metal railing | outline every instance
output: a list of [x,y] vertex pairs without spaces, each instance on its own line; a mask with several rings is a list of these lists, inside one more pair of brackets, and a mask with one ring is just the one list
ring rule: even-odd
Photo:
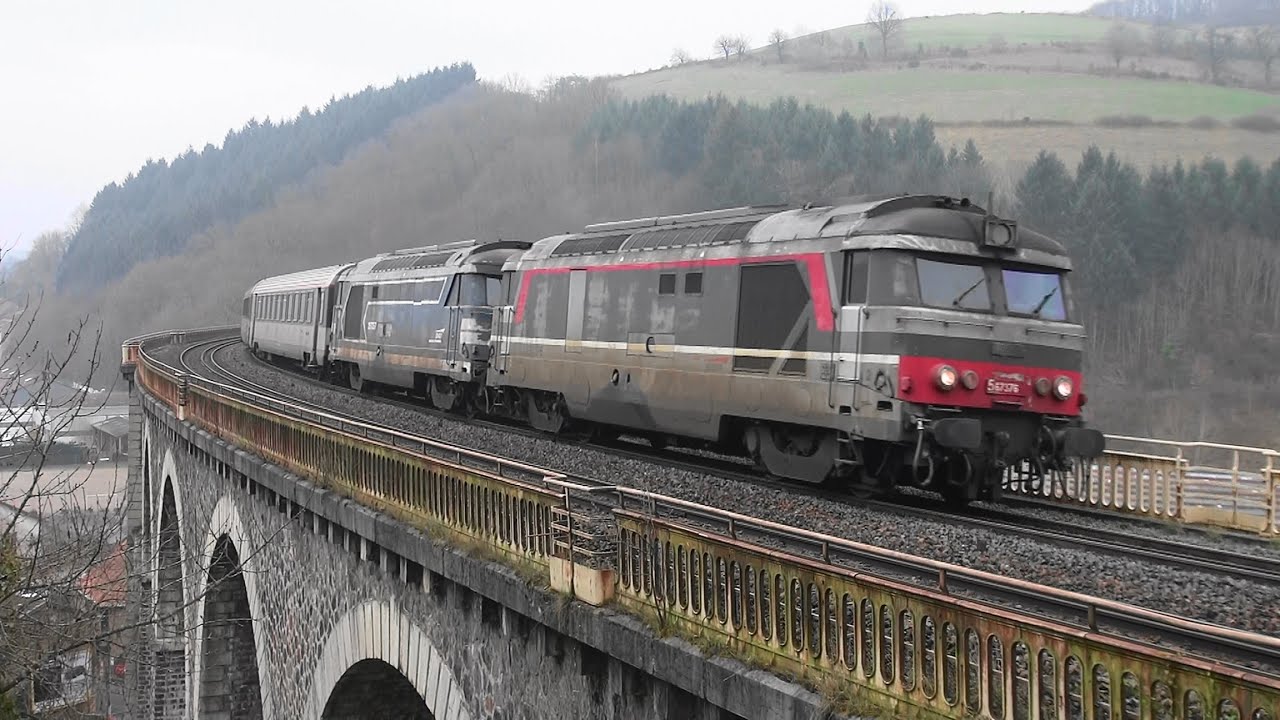
[[1268,449],[1207,442],[1183,442],[1113,435],[1107,435],[1108,449],[1100,459],[1090,464],[1078,464],[1071,472],[1040,484],[1026,479],[1021,469],[1012,470],[1007,493],[1063,504],[1183,523],[1207,525],[1280,537],[1280,452]]
[[583,560],[602,553],[590,549],[591,534],[576,528],[589,526],[573,504],[568,489],[580,487],[564,481],[562,475],[522,463],[339,416],[192,375],[147,355],[147,341],[168,344],[166,333],[135,341],[140,347],[132,352],[138,384],[182,418],[229,442],[255,452],[283,468],[424,529],[448,535],[456,544],[480,548],[486,555],[529,569],[545,572],[550,557]]

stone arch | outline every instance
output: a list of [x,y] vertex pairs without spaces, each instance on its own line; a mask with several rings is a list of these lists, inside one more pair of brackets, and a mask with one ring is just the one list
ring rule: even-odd
[[422,697],[410,681],[396,668],[381,660],[365,659],[357,662],[346,671],[335,685],[321,715],[321,720],[436,720]]
[[471,716],[456,677],[426,633],[393,602],[371,600],[349,610],[330,630],[313,672],[304,720],[336,719],[348,720],[349,716],[336,715],[346,706],[344,695],[352,686],[352,680],[375,675],[384,686],[394,690],[403,698],[405,685],[393,682],[396,674],[407,683],[421,700],[433,720],[470,720]]
[[171,452],[166,451],[162,465],[162,478],[159,505],[153,536],[156,540],[153,559],[155,596],[153,604],[155,644],[152,665],[154,669],[154,701],[158,718],[176,718],[185,716],[188,693],[188,660],[191,643],[186,632],[187,598],[185,559],[183,552],[181,498],[177,481],[177,469]]
[[145,416],[142,425],[142,444],[140,458],[140,462],[142,478],[142,493],[140,497],[140,504],[143,518],[142,527],[143,531],[142,544],[144,556],[149,563],[153,539],[152,530],[154,510],[154,502],[151,479],[152,471],[152,447],[150,422],[146,421]]
[[[232,717],[250,720],[274,720],[274,709],[269,700],[271,670],[266,652],[269,642],[258,586],[258,547],[246,530],[232,496],[223,495],[213,510],[201,557],[201,571],[196,578],[196,625],[191,635],[199,638],[198,651],[190,654],[192,685],[190,718]],[[223,715],[220,707],[232,705]]]
[[157,626],[157,636],[161,638],[178,638],[183,636],[185,625],[186,591],[182,535],[183,517],[180,491],[177,483],[178,473],[171,451],[166,451],[162,467],[160,494],[158,498],[159,511],[153,514],[155,526],[151,536],[157,540],[154,557],[156,597],[155,607]]
[[206,609],[201,630],[201,660],[203,673],[198,687],[200,712],[199,718],[241,718],[257,720],[263,717],[262,692],[253,623],[240,555],[234,543],[224,534],[216,541],[208,573],[208,583],[204,601]]

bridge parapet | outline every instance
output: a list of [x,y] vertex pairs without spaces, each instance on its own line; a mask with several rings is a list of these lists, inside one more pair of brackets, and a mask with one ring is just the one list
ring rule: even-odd
[[[666,497],[618,487],[585,488],[553,472],[327,414],[181,373],[147,356],[145,342],[136,354],[138,384],[177,413],[184,402],[186,421],[310,480],[530,575],[548,579],[552,587],[595,605],[610,603],[695,642],[760,667],[803,679],[833,698],[855,698],[896,716],[1075,717],[1134,717],[1200,717],[1207,706],[1223,717],[1273,718],[1280,703],[1280,678],[1185,655],[1170,648],[1167,640],[1256,653],[1272,664],[1280,660],[1280,641],[1170,617],[1120,604],[917,558]],[[1149,472],[1186,474],[1189,464],[1180,451],[1165,455],[1134,452],[1116,456]],[[588,504],[607,495],[617,504],[603,514]],[[990,602],[992,595],[1012,598],[1024,613]],[[1125,483],[1122,506],[1144,506]],[[1116,484],[1097,490],[1097,497],[1116,501]],[[1277,468],[1269,464],[1266,476],[1274,489]]]
[[1010,471],[1006,487],[1009,494],[1050,502],[1174,522],[1205,525],[1280,537],[1280,452],[1270,449],[1206,442],[1184,442],[1108,434],[1108,451],[1094,464],[1078,464],[1072,471],[1043,482],[1033,480],[1025,467]]

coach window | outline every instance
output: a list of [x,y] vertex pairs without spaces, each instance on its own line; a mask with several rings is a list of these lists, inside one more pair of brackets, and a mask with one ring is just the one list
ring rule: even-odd
[[685,275],[684,281],[684,293],[687,295],[701,295],[703,279],[702,272],[690,272]]
[[673,273],[664,273],[659,276],[659,282],[658,291],[659,295],[674,295],[676,291],[676,275]]

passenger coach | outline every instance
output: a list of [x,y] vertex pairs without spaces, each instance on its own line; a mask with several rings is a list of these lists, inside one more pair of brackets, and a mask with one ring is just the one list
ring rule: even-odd
[[287,359],[311,368],[322,367],[327,363],[328,334],[331,323],[337,280],[353,264],[345,264],[298,272],[264,279],[253,286],[244,296],[241,329],[242,342],[256,353]]

